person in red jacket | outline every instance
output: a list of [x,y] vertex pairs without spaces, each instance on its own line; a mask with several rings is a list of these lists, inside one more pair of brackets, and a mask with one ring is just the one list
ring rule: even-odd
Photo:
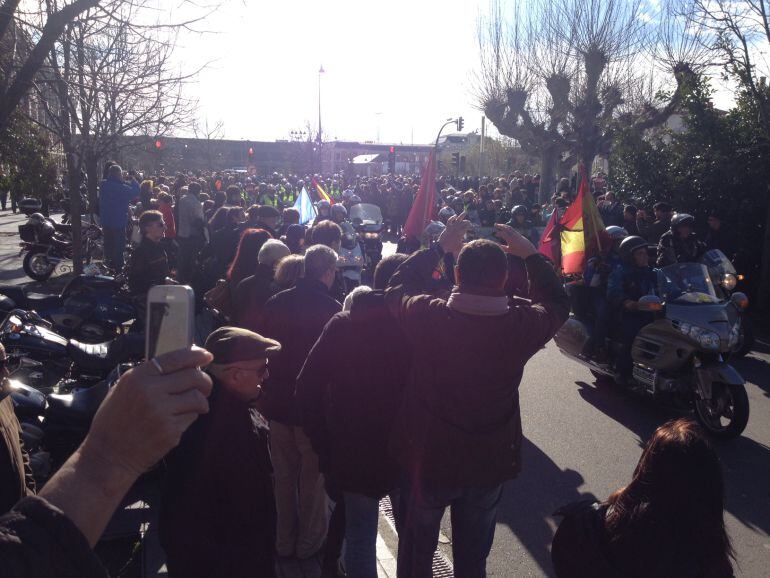
[[[433,554],[437,545],[441,520],[446,506],[452,508],[453,558],[456,576],[486,576],[486,559],[494,538],[496,512],[505,481],[516,477],[521,468],[522,433],[518,389],[526,362],[555,334],[569,315],[569,300],[550,263],[536,251],[533,244],[507,225],[496,225],[497,233],[506,243],[505,247],[484,239],[462,244],[469,226],[464,213],[452,218],[434,246],[413,255],[393,275],[385,299],[412,350],[412,363],[390,446],[405,475],[402,503],[403,524],[398,551],[398,576],[404,578],[430,576]],[[455,274],[456,285],[448,299],[434,298],[424,291],[445,254],[457,255]],[[509,270],[506,252],[523,259],[529,280],[529,300],[507,298],[505,288]]]

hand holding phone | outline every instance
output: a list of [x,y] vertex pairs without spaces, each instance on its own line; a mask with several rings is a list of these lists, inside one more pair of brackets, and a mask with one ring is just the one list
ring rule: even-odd
[[179,285],[157,285],[148,290],[146,321],[146,360],[163,354],[183,349],[188,349],[193,345],[194,329],[194,292],[189,286]]

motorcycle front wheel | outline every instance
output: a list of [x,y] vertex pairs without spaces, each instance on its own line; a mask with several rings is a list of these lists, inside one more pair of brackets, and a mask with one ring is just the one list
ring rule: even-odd
[[696,399],[695,404],[696,415],[700,424],[711,434],[715,437],[723,439],[729,439],[739,436],[744,430],[748,422],[749,414],[749,402],[746,390],[744,385],[730,385],[722,383],[714,383],[712,387],[712,397],[709,401]]
[[41,282],[46,281],[54,271],[56,264],[50,260],[45,252],[39,252],[31,251],[25,256],[23,262],[23,268],[26,275],[34,280]]

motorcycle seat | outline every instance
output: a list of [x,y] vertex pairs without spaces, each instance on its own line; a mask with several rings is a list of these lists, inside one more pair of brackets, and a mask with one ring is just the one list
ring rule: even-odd
[[142,355],[144,339],[142,335],[136,335],[128,334],[111,341],[100,343],[84,343],[74,340],[70,340],[67,347],[70,358],[79,368],[106,374],[121,362],[140,359]]
[[62,299],[58,296],[54,296],[31,293],[26,295],[26,309],[40,312],[60,307],[62,304]]
[[110,348],[111,342],[99,343],[84,343],[74,340],[70,340],[67,347],[68,354],[73,362],[80,368],[101,371],[109,371],[115,365],[110,358]]
[[72,228],[71,224],[63,224],[55,223],[54,221],[53,225],[56,232],[61,233],[67,234],[71,234],[72,230]]
[[47,395],[46,420],[53,419],[73,421],[90,421],[109,391],[109,383],[105,380],[89,388],[78,389],[68,394],[51,394]]

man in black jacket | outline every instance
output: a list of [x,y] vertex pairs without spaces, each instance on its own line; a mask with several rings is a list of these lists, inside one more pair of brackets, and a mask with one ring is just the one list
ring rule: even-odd
[[345,558],[348,575],[366,577],[377,575],[376,546],[379,505],[379,499],[395,489],[401,471],[387,452],[393,421],[399,408],[409,366],[410,353],[403,335],[385,305],[384,288],[395,269],[407,259],[405,255],[395,254],[379,262],[374,275],[374,290],[354,296],[350,311],[339,313],[331,319],[311,351],[297,380],[296,398],[300,408],[303,428],[320,457],[322,473],[344,497],[346,553]]
[[[528,276],[530,301],[508,299],[505,293],[508,265],[505,252],[492,241],[478,240],[461,246],[468,227],[464,214],[451,218],[436,247],[414,254],[397,270],[386,293],[386,301],[412,348],[413,358],[403,402],[393,432],[392,449],[405,473],[404,519],[398,553],[399,578],[430,576],[432,559],[438,540],[440,523],[446,506],[452,507],[454,565],[457,576],[485,576],[487,558],[494,536],[496,511],[504,482],[515,477],[520,472],[522,434],[518,390],[526,362],[555,334],[569,315],[569,300],[551,265],[525,238],[506,225],[495,225],[506,244],[505,251],[524,260]],[[424,295],[424,288],[444,253],[458,254],[455,272],[457,286],[447,300]]]
[[271,377],[266,381],[265,398],[261,406],[266,416],[270,419],[271,443],[276,486],[276,501],[278,517],[276,550],[280,556],[296,556],[301,559],[310,558],[320,551],[326,534],[327,501],[317,456],[300,425],[298,411],[294,403],[296,380],[308,353],[331,317],[341,310],[341,305],[330,296],[329,290],[335,280],[337,255],[332,249],[324,245],[315,245],[307,250],[305,257],[305,276],[298,281],[295,287],[278,293],[266,303],[260,325],[261,333],[280,342],[284,348],[271,363]]
[[187,578],[221,576],[235,577],[258,576],[268,578],[275,575],[274,545],[275,535],[275,510],[267,422],[254,408],[261,393],[260,385],[268,374],[268,358],[280,350],[279,343],[244,329],[232,327],[222,327],[213,332],[206,341],[205,347],[215,356],[208,370],[213,382],[208,411],[185,434],[180,444],[168,458],[168,474],[162,499],[159,528],[161,544],[166,552],[169,575]]

